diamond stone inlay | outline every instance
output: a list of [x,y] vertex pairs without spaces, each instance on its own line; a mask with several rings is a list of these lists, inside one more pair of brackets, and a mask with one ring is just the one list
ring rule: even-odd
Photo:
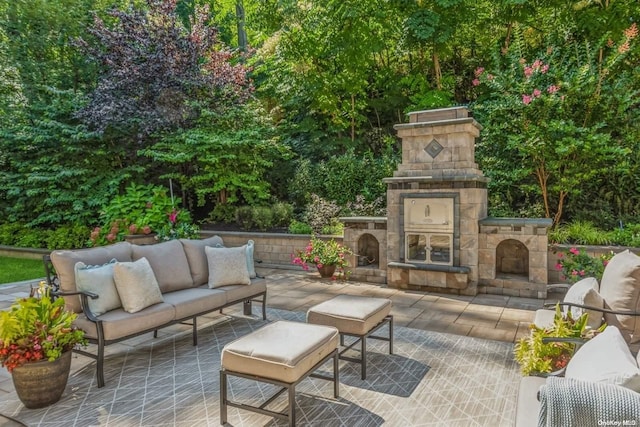
[[432,139],[430,143],[423,150],[433,158],[437,157],[438,154],[443,150],[443,146],[436,140]]

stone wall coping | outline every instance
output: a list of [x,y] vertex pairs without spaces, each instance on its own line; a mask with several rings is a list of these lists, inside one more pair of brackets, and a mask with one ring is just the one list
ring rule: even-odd
[[387,223],[387,217],[360,216],[356,216],[354,217],[340,217],[338,218],[341,222],[346,223],[357,223],[361,222],[370,223]]
[[[288,239],[311,238],[311,234],[274,233],[266,232],[244,231],[230,231],[208,230],[201,230],[200,234],[202,238],[207,238],[215,235],[224,236],[233,236],[242,237],[247,236],[251,239],[251,236],[265,238],[281,238]],[[343,235],[333,235],[317,234],[316,237],[325,238],[343,239]]]
[[472,117],[467,117],[465,118],[457,118],[453,119],[439,120],[427,122],[420,122],[397,124],[393,126],[396,131],[399,131],[407,129],[411,129],[433,127],[446,125],[473,124],[477,129],[482,130],[482,126]]
[[553,223],[553,220],[549,218],[504,218],[488,217],[478,221],[481,226],[521,226],[519,227],[528,226],[535,226],[547,228],[551,227]]
[[450,273],[467,274],[472,270],[469,267],[461,266],[448,266],[444,265],[424,264],[414,264],[398,262],[390,262],[386,266],[395,268],[415,270],[434,271]]
[[488,182],[491,180],[485,176],[474,174],[463,174],[459,175],[450,175],[428,176],[393,177],[382,178],[383,183],[388,184],[402,183],[423,182],[466,182],[470,181],[481,182]]

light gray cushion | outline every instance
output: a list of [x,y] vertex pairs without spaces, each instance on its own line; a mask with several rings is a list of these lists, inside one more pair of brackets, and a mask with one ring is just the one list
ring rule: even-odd
[[169,292],[193,287],[193,282],[188,261],[181,243],[175,239],[152,245],[132,245],[132,256],[134,261],[142,258],[146,258],[150,265],[158,282],[161,292]]
[[[604,271],[599,292],[605,302],[605,307],[615,310],[628,311],[640,311],[640,257],[629,251],[628,249],[615,255],[609,262]],[[607,324],[617,326],[630,343],[640,342],[640,316],[626,316],[605,314],[605,320]]]
[[246,253],[246,246],[241,247],[227,248],[221,248],[205,247],[205,251],[208,262],[209,277],[208,284],[209,288],[214,288],[227,285],[249,285],[251,282],[247,266]]
[[605,330],[586,343],[576,352],[567,365],[564,377],[587,381],[609,383],[619,385],[640,392],[640,370],[638,366],[618,328],[614,326],[608,326]]
[[342,333],[348,333],[362,335],[366,334],[389,314],[392,306],[391,300],[384,298],[376,298],[352,295],[339,295],[331,299],[310,308],[307,313],[307,321],[311,323],[325,325],[335,327]]
[[227,344],[222,350],[221,364],[224,369],[256,376],[269,378],[290,383],[295,382],[308,372],[318,363],[336,349],[339,341],[339,333],[337,329],[330,327],[280,320],[267,325],[253,332]]
[[217,235],[206,239],[180,239],[181,244],[182,244],[187,258],[193,282],[195,287],[202,285],[207,283],[209,276],[207,258],[204,249],[206,246],[217,247],[224,247],[223,239]]
[[[127,262],[132,260],[132,251],[131,244],[126,242],[121,242],[111,245],[92,248],[76,250],[55,250],[50,255],[52,263],[60,282],[60,290],[67,292],[77,292],[75,278],[75,264],[80,261],[90,265],[98,265],[106,263],[115,258],[119,261]],[[82,311],[80,296],[64,296],[65,308],[70,311],[78,313]]]
[[214,309],[222,307],[227,303],[226,293],[222,290],[205,288],[192,288],[163,294],[164,301],[174,306],[176,319],[183,319],[214,310]]
[[119,262],[114,265],[114,279],[124,310],[130,313],[134,313],[152,305],[163,302],[163,298],[157,281],[149,263],[145,257],[133,262]]
[[[165,326],[174,320],[175,314],[174,308],[171,304],[165,303],[158,303],[134,313],[128,313],[121,308],[107,312],[98,318],[102,321],[104,336],[105,340],[114,340],[129,336],[140,332],[149,330],[153,328]],[[74,325],[83,330],[88,338],[97,339],[97,334],[96,323],[89,321],[83,313],[80,313],[74,323]]]
[[88,298],[89,309],[94,315],[98,316],[108,311],[123,307],[115,285],[113,275],[113,268],[117,260],[113,258],[109,263],[94,266],[88,265],[82,262],[76,262],[75,269],[76,286],[79,291],[93,292],[99,296],[97,299]]
[[[604,301],[598,292],[599,286],[596,278],[590,277],[581,280],[572,285],[567,292],[564,298],[564,302],[568,302],[602,308],[604,307]],[[588,315],[588,321],[587,325],[594,329],[600,328],[602,321],[602,312],[574,307],[569,308],[564,307],[565,312],[570,309],[573,318],[576,319],[586,312]]]

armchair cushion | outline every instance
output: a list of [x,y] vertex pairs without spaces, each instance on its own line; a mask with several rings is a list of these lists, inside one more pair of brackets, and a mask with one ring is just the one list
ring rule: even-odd
[[[600,294],[605,302],[605,307],[618,311],[640,311],[640,257],[629,251],[628,249],[615,255],[609,262],[604,271],[600,287]],[[640,342],[640,316],[615,315],[605,314],[605,320],[607,324],[617,326],[621,331],[626,340],[631,343]]]
[[637,362],[632,355],[625,340],[616,326],[608,326],[604,331],[582,345],[567,364],[564,377],[587,381],[610,383],[622,386],[640,393],[640,370]]

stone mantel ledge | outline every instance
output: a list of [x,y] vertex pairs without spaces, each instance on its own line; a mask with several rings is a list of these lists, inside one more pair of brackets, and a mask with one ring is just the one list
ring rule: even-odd
[[489,226],[512,227],[523,227],[530,226],[546,228],[550,228],[553,224],[553,220],[549,218],[502,218],[489,217],[479,220],[479,226]]
[[431,127],[449,125],[455,125],[471,123],[479,130],[482,130],[482,126],[472,117],[466,117],[464,118],[459,118],[440,120],[433,121],[427,122],[417,122],[398,124],[394,125],[394,129],[398,131],[409,129]]
[[398,262],[389,262],[387,265],[388,267],[413,270],[435,271],[447,273],[466,274],[470,273],[471,269],[465,266],[450,266],[446,265],[426,264],[418,264]]
[[387,223],[387,217],[360,216],[356,216],[354,217],[340,217],[338,218],[341,222],[346,223],[360,223],[364,222],[369,223]]
[[419,182],[467,182],[471,181],[488,183],[490,179],[481,175],[463,175],[447,176],[439,174],[438,176],[428,175],[430,176],[415,176],[391,177],[383,178],[383,183],[388,184],[408,183]]

